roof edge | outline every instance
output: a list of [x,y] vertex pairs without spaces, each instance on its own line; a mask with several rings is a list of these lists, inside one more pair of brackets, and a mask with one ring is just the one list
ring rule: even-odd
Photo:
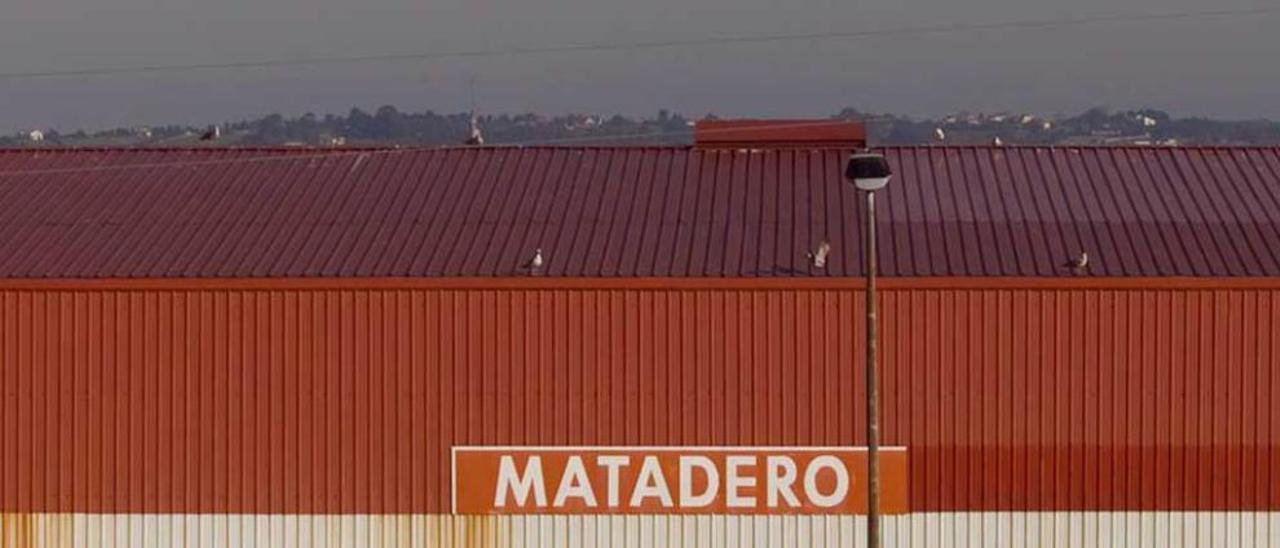
[[[649,277],[627,278],[547,277],[459,277],[417,278],[380,277],[364,278],[305,278],[188,278],[0,279],[0,291],[147,291],[254,290],[693,290],[855,290],[865,288],[864,278],[667,278]],[[1280,290],[1280,277],[880,277],[878,285],[887,290]]]

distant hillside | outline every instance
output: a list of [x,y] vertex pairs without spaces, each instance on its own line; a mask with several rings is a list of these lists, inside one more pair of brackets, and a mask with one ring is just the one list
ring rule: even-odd
[[[1280,123],[1267,120],[1225,121],[1197,118],[1177,118],[1157,110],[1112,111],[1098,107],[1075,116],[1060,117],[1005,113],[960,113],[936,119],[915,119],[887,114],[864,113],[850,107],[831,117],[838,119],[860,119],[868,122],[874,144],[983,144],[997,142],[1012,144],[1123,144],[1156,146],[1181,144],[1222,145],[1280,145]],[[470,114],[408,113],[386,105],[371,113],[353,108],[346,116],[306,114],[292,119],[276,114],[257,119],[219,124],[217,140],[200,139],[210,128],[175,125],[116,129],[91,133],[42,129],[0,138],[0,147],[217,146],[308,146],[312,147],[463,144],[470,135]],[[663,110],[653,117],[637,118],[583,114],[548,116],[533,114],[479,116],[477,122],[487,144],[682,144],[691,141],[693,119]]]

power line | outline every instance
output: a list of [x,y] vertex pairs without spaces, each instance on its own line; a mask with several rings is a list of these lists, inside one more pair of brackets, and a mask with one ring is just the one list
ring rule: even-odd
[[1074,18],[1036,19],[990,23],[966,23],[867,30],[765,35],[742,35],[680,40],[615,43],[566,44],[535,47],[486,49],[349,56],[307,57],[285,59],[185,64],[167,64],[20,72],[0,72],[0,80],[101,76],[188,71],[250,69],[384,62],[456,59],[586,52],[628,51],[838,39],[851,39],[914,35],[947,34],[964,32],[998,30],[1033,30],[1118,22],[1142,22],[1183,20],[1258,15],[1280,12],[1280,5],[1252,9],[1187,11],[1146,14],[1113,14]]

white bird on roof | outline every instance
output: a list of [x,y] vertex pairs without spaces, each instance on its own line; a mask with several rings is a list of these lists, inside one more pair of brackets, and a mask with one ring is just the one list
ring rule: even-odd
[[943,141],[947,138],[943,128],[939,127],[935,129],[935,138],[939,141]]
[[995,136],[992,141],[993,146],[1003,146],[1004,144],[1003,140],[998,136]]
[[818,246],[815,251],[808,253],[808,256],[814,268],[825,268],[826,263],[831,249],[830,243],[824,240]]
[[523,266],[527,269],[532,270],[540,269],[544,264],[544,258],[541,248],[536,248],[533,257]]
[[465,142],[466,145],[473,146],[484,145],[484,139],[479,124],[478,120],[474,113],[473,113],[470,120],[470,134],[468,138]]
[[1071,259],[1062,266],[1073,269],[1077,273],[1082,273],[1089,266],[1089,257],[1087,252],[1081,252],[1079,256]]

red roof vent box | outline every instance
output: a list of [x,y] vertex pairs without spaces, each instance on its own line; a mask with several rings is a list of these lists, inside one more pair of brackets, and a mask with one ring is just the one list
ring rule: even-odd
[[867,135],[865,125],[861,122],[841,120],[703,120],[696,123],[694,135],[697,148],[770,148],[803,147],[861,148],[867,147]]

